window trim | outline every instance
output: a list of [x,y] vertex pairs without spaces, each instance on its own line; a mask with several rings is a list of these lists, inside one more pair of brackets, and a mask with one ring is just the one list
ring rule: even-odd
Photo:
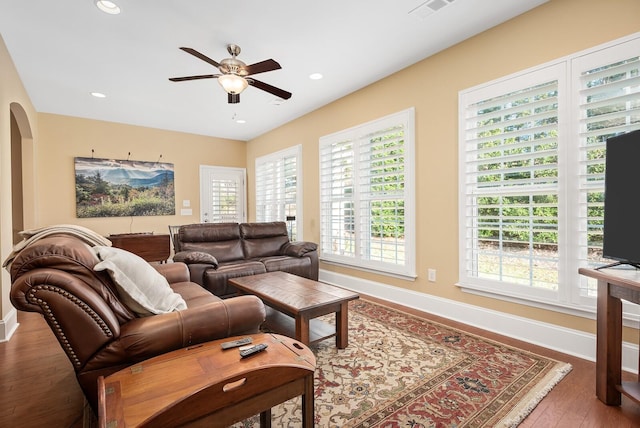
[[[459,219],[458,223],[459,239],[459,281],[455,284],[465,292],[588,318],[593,318],[595,313],[595,297],[580,296],[577,253],[578,237],[578,221],[566,225],[567,217],[574,217],[579,208],[578,179],[568,179],[567,175],[576,176],[579,167],[576,153],[581,147],[577,141],[572,142],[570,148],[565,141],[559,147],[560,182],[559,197],[565,198],[559,217],[565,224],[558,239],[563,241],[569,254],[560,254],[560,269],[564,270],[564,276],[559,276],[559,283],[568,284],[558,290],[558,298],[544,299],[510,289],[488,287],[476,278],[469,278],[464,274],[466,239],[462,232],[465,224],[464,217],[465,206],[463,192],[465,172],[464,163],[464,148],[466,129],[465,103],[464,95],[476,91],[496,95],[504,89],[490,92],[493,85],[511,80],[515,82],[518,77],[560,64],[566,64],[566,68],[558,78],[566,79],[566,83],[563,106],[559,106],[558,114],[560,118],[558,131],[564,134],[563,140],[577,139],[580,132],[580,88],[575,80],[582,70],[578,70],[574,64],[583,58],[604,51],[614,51],[629,42],[633,42],[633,46],[640,42],[640,32],[627,36],[542,64],[463,90],[459,92]],[[626,304],[624,308],[625,325],[638,328],[640,307]],[[630,45],[625,51],[625,57],[635,57]],[[604,60],[601,65],[607,65]]]
[[238,200],[236,205],[238,209],[237,221],[242,222],[246,221],[247,203],[246,174],[246,168],[227,167],[208,165],[200,165],[199,170],[200,194],[200,214],[199,212],[200,222],[204,223],[211,222],[211,218],[206,210],[213,207],[213,201],[211,196],[213,192],[212,179],[219,177],[220,180],[227,178],[235,180],[239,184],[236,196]]
[[[417,277],[416,270],[415,213],[416,207],[415,194],[416,190],[415,171],[415,107],[407,109],[340,131],[319,138],[319,172],[320,204],[320,214],[321,242],[319,254],[320,260],[327,263],[404,279],[413,280]],[[365,135],[400,123],[404,126],[404,216],[405,238],[404,242],[405,254],[405,265],[398,265],[386,264],[371,260],[326,253],[322,251],[323,231],[326,226],[327,219],[323,218],[322,206],[323,166],[322,151],[325,146],[351,138],[355,135]]]
[[[468,132],[467,127],[466,106],[477,100],[488,99],[501,94],[506,94],[520,90],[529,85],[533,86],[550,79],[558,80],[558,117],[562,114],[567,105],[566,94],[566,71],[563,66],[563,61],[555,61],[523,71],[459,92],[459,154],[458,171],[459,187],[458,191],[459,273],[459,280],[457,284],[462,287],[493,294],[506,296],[518,299],[529,299],[535,302],[557,303],[561,289],[557,292],[540,289],[531,289],[525,286],[498,280],[485,279],[466,275],[466,257],[467,239],[465,235],[466,225],[466,192],[467,166],[465,149],[467,141],[465,137]],[[559,144],[557,149],[559,181],[557,192],[559,199],[565,193],[562,181],[562,165],[564,157],[563,145]],[[558,219],[560,223],[564,217],[566,203],[559,203]],[[472,101],[467,102],[466,97],[471,93],[475,93]],[[562,123],[558,123],[559,133],[564,132]],[[559,240],[565,240],[561,234],[564,230],[559,230]],[[564,260],[559,252],[560,263]],[[497,89],[493,89],[497,85],[502,85]]]

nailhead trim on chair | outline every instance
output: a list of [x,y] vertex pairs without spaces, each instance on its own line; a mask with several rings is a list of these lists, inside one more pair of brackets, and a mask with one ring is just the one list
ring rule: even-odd
[[61,328],[50,307],[47,302],[37,297],[36,293],[39,291],[52,292],[57,293],[70,300],[92,318],[103,331],[107,337],[113,337],[113,333],[97,314],[85,303],[72,294],[65,290],[48,285],[40,285],[30,288],[26,296],[28,301],[39,306],[43,309],[43,315],[45,316],[63,348],[74,366],[80,367],[81,363],[77,357],[69,341]]

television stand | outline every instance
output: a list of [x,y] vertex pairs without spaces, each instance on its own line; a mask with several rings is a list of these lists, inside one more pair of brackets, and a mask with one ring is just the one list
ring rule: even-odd
[[616,262],[605,265],[595,268],[595,270],[599,270],[624,265],[628,265],[633,267],[636,269],[640,269],[640,263],[636,263],[627,261],[620,261]]
[[635,304],[640,304],[640,272],[635,270],[603,270],[597,271],[592,269],[580,268],[578,273],[597,280],[597,320],[596,353],[596,394],[599,400],[608,405],[620,406],[621,402],[621,393],[640,405],[640,382],[622,382],[622,299]]

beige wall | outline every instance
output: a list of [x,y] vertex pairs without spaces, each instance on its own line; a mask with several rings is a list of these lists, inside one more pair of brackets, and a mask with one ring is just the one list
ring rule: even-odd
[[[458,116],[457,105],[459,91],[499,77],[640,31],[640,0],[611,0],[604,3],[599,0],[551,0],[550,2],[391,76],[249,142],[247,167],[249,180],[249,191],[253,192],[254,160],[258,156],[297,144],[303,144],[304,194],[304,238],[319,241],[318,162],[318,137],[414,106],[416,113],[417,245],[418,277],[415,282],[322,264],[321,268],[529,318],[593,333],[596,325],[592,320],[463,293],[455,284],[458,278],[458,166]],[[427,268],[436,268],[438,281],[434,284],[426,281]],[[637,334],[626,331],[625,340],[638,342]],[[255,217],[255,211],[249,210],[250,217]]]
[[[12,198],[12,177],[14,173],[11,168],[12,138],[17,147],[23,146],[21,156],[25,164],[24,168],[27,182],[23,184],[26,190],[25,195],[33,196],[33,160],[32,141],[37,135],[37,115],[24,88],[3,41],[0,36],[0,262],[4,260],[10,253],[13,243]],[[10,278],[5,269],[0,272],[0,339],[6,336],[14,326],[15,312],[9,301]],[[25,215],[25,219],[31,219],[31,215]],[[25,203],[32,209],[34,205]]]
[[[264,135],[247,143],[153,129],[47,114],[36,114],[6,51],[4,44],[0,39],[0,197],[0,255],[3,261],[11,248],[10,157],[9,105],[16,102],[25,109],[22,119],[33,128],[33,146],[23,147],[27,193],[37,195],[25,198],[25,227],[61,223],[75,223],[89,227],[103,234],[149,231],[164,233],[168,224],[181,224],[198,221],[199,203],[198,166],[202,164],[248,168],[249,219],[254,219],[254,162],[256,157],[298,144],[303,146],[304,238],[319,241],[318,160],[318,137],[414,106],[416,111],[417,215],[417,256],[419,277],[413,282],[323,264],[322,268],[433,295],[593,333],[594,321],[462,293],[455,285],[458,275],[457,188],[457,98],[460,90],[599,44],[640,31],[640,0],[552,0],[546,4]],[[159,159],[175,164],[176,206],[179,211],[183,199],[190,199],[194,215],[189,217],[178,216],[99,219],[76,219],[75,214],[73,160],[75,156],[90,157],[93,149],[95,157],[126,159],[153,161]],[[8,312],[8,277],[3,269],[1,277],[3,318]],[[426,281],[426,268],[437,268],[438,280],[435,284]],[[637,342],[637,334],[625,331],[625,340]]]
[[[137,232],[168,233],[168,226],[198,222],[200,206],[199,165],[208,165],[243,168],[246,161],[246,146],[244,142],[93,120],[42,113],[38,115],[40,136],[37,146],[37,165],[39,180],[37,195],[37,217],[36,222],[38,226],[67,223],[79,224],[104,235]],[[92,149],[94,158],[149,161],[159,161],[174,164],[174,170],[177,216],[147,216],[133,217],[78,219],[75,212],[75,190],[74,157],[92,157]],[[179,215],[183,200],[190,200],[193,216]]]

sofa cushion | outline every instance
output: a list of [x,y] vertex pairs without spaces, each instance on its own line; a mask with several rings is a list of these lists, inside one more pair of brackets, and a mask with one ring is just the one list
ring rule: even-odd
[[311,259],[307,257],[274,256],[259,259],[265,266],[267,272],[281,271],[286,272],[300,276],[306,277],[311,265]]
[[116,286],[121,299],[131,310],[140,316],[145,316],[186,309],[186,303],[180,295],[172,290],[166,278],[156,271],[150,264],[140,257],[127,251],[118,248],[102,246],[96,246],[92,249],[101,261],[92,268],[96,271],[106,270],[112,278]]
[[178,233],[178,237],[181,251],[197,251],[210,254],[216,258],[218,262],[222,262],[243,259],[244,255],[240,238],[240,231],[238,223],[204,223],[181,226]]
[[217,296],[225,298],[235,295],[238,291],[235,287],[228,285],[227,280],[233,278],[264,273],[266,272],[265,265],[259,261],[243,261],[238,261],[219,264],[218,269],[208,269],[204,271],[202,280],[206,289]]
[[285,222],[266,222],[262,223],[244,223],[240,225],[244,254],[247,259],[252,259],[271,256],[280,255],[282,247],[289,242],[288,233]]
[[222,300],[219,297],[215,296],[211,293],[200,286],[192,282],[179,282],[177,283],[170,284],[171,288],[177,293],[181,295],[187,304],[189,308],[193,308]]

